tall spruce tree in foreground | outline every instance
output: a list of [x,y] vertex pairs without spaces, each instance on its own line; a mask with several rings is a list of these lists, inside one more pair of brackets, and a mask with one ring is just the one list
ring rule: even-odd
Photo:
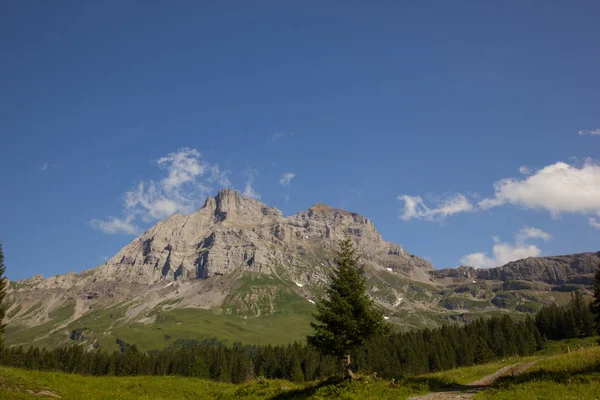
[[595,315],[596,329],[597,334],[600,335],[600,264],[596,270],[593,289],[594,293],[594,300],[591,305],[592,310]]
[[346,374],[348,379],[353,379],[354,375],[351,369],[350,351],[377,333],[388,334],[391,328],[384,320],[382,311],[376,307],[375,302],[366,294],[367,286],[366,279],[364,275],[364,265],[359,263],[359,258],[356,254],[351,240],[347,238],[340,242],[340,249],[335,259],[337,266],[329,276],[329,285],[326,291],[326,295],[316,303],[317,311],[314,315],[316,322],[310,322],[315,334],[307,336],[307,342],[323,354],[336,356],[345,361]]
[[6,294],[7,281],[4,277],[5,271],[3,250],[1,242],[0,245],[0,351],[4,346],[4,329],[5,325],[2,322],[4,318],[5,314],[4,302]]

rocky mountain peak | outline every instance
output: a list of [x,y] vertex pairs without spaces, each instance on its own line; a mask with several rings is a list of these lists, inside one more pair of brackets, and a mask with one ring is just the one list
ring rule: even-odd
[[251,198],[245,197],[236,190],[226,188],[219,191],[215,197],[208,197],[203,208],[209,209],[213,211],[216,223],[229,219],[244,219],[258,216],[263,217],[275,217],[281,218],[283,214],[279,210]]

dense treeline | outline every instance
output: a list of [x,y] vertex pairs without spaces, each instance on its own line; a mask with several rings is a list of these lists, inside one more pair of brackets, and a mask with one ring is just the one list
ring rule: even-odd
[[[141,353],[136,346],[120,341],[121,352],[109,353],[100,349],[86,351],[82,345],[49,350],[32,347],[25,351],[22,347],[5,349],[0,354],[2,364],[22,368],[61,371],[80,374],[125,376],[132,375],[181,375],[237,383],[253,377],[278,378],[298,382],[325,378],[344,371],[339,359],[323,355],[307,345],[297,343],[286,346],[258,346],[226,345],[215,340],[201,342],[181,341],[170,349]],[[545,339],[560,339],[593,335],[595,326],[592,313],[580,294],[575,294],[567,307],[545,306],[536,316],[517,323],[507,315],[484,320],[480,319],[463,326],[447,325],[437,329],[392,334],[373,338],[352,352],[353,369],[362,373],[377,372],[380,377],[393,377],[411,375],[492,361],[514,355],[528,356],[543,347]]]
[[[50,350],[34,348],[25,351],[22,347],[5,349],[1,355],[1,363],[14,367],[97,375],[174,375],[191,376],[237,383],[256,376],[286,379],[297,382],[325,378],[342,371],[342,366],[339,359],[323,355],[307,345],[297,343],[286,346],[243,346],[237,343],[231,347],[215,341],[193,343],[147,354],[139,351],[135,345],[122,347],[123,351],[110,353],[102,350],[86,351],[81,345]],[[352,355],[354,369],[364,373],[378,372],[379,376],[387,377],[416,374],[484,362],[516,354],[529,355],[543,346],[543,340],[532,317],[517,324],[508,316],[479,320],[465,326],[445,326],[438,329],[394,334],[374,338],[355,350]]]
[[558,340],[570,338],[594,336],[596,330],[595,317],[592,308],[592,304],[587,304],[584,299],[581,291],[577,291],[572,294],[572,299],[568,306],[564,307],[560,307],[555,304],[543,307],[537,314],[535,319],[537,328],[544,338],[550,340]]

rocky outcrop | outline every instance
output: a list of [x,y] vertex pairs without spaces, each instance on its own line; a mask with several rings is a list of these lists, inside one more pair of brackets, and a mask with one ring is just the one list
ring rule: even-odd
[[585,253],[548,257],[532,257],[511,262],[503,266],[486,269],[476,269],[472,267],[464,266],[452,269],[445,269],[429,272],[434,278],[476,279],[493,280],[506,282],[513,281],[523,281],[545,283],[552,285],[564,285],[568,284],[583,285],[592,285],[596,268],[600,265],[600,251],[596,253]]
[[600,251],[596,253],[587,253],[550,257],[532,257],[511,262],[501,267],[479,270],[478,269],[477,274],[480,279],[489,279],[505,281],[516,280],[543,282],[554,285],[571,284],[591,285],[593,281],[593,276],[596,269],[600,264]]

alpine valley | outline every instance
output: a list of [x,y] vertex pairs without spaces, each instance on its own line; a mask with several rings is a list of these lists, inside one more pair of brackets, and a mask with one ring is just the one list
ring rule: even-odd
[[258,344],[283,344],[303,339],[311,330],[310,323],[315,301],[322,293],[340,239],[348,236],[353,240],[367,271],[371,296],[386,310],[386,318],[401,330],[438,326],[444,322],[462,323],[476,318],[507,313],[518,319],[550,303],[566,304],[574,290],[581,289],[589,297],[595,268],[600,264],[600,252],[518,260],[497,268],[477,269],[466,266],[453,269],[436,270],[428,261],[406,252],[400,245],[384,241],[370,220],[360,215],[319,204],[289,217],[283,217],[281,211],[229,189],[223,189],[214,197],[209,197],[202,208],[189,215],[176,214],[158,223],[125,247],[104,264],[81,273],[69,273],[44,279],[40,276],[10,283],[7,300],[6,341],[10,345],[55,347],[73,343],[113,350],[124,342],[135,344],[142,350],[160,349],[193,340],[213,339]]

